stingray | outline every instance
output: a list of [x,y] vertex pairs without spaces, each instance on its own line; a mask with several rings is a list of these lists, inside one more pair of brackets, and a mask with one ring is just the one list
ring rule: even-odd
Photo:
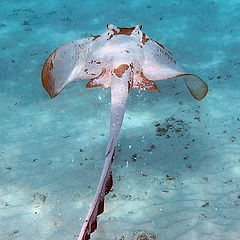
[[195,99],[200,100],[206,96],[208,89],[207,84],[196,75],[190,73],[184,72],[176,62],[171,53],[160,43],[148,37],[142,30],[141,24],[130,28],[122,28],[111,25],[107,25],[107,31],[100,35],[78,40],[72,41],[58,48],[49,56],[44,65],[42,72],[42,84],[52,99],[56,96],[70,83],[78,80],[89,79],[86,87],[91,88],[98,87],[111,88],[111,106],[110,133],[105,155],[105,161],[103,169],[95,196],[85,221],[84,222],[78,240],[86,240],[90,239],[90,234],[96,230],[97,226],[97,216],[104,212],[104,196],[109,193],[113,183],[111,166],[114,158],[115,148],[123,119],[128,96],[131,89],[148,90],[154,91],[159,90],[153,81],[174,78],[183,77],[185,83],[191,94]]

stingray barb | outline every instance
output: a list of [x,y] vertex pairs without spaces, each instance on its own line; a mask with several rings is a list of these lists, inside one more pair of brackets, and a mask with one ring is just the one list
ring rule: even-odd
[[176,62],[171,53],[162,45],[156,41],[149,38],[146,34],[141,31],[142,26],[138,25],[130,28],[121,28],[111,25],[107,25],[107,31],[100,35],[70,42],[56,49],[45,62],[42,72],[42,84],[52,99],[62,91],[65,86],[74,81],[89,79],[86,88],[98,87],[111,88],[111,108],[110,131],[108,144],[106,149],[105,162],[96,193],[92,205],[84,222],[78,240],[86,240],[90,239],[90,234],[96,230],[97,226],[97,216],[104,211],[104,197],[110,190],[113,184],[111,166],[113,161],[115,148],[122,123],[129,92],[133,88],[143,90],[150,90],[154,91],[158,89],[154,81],[166,79],[183,77],[185,83],[191,94],[195,99],[200,100],[206,96],[208,89],[207,84],[199,77],[190,73],[184,72]]

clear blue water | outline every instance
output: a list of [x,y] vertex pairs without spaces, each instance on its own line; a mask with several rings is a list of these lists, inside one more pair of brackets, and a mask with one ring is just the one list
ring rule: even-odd
[[[0,102],[0,240],[15,239],[19,240],[34,239],[46,240],[53,239],[69,240],[76,239],[93,198],[102,169],[108,134],[110,111],[110,90],[99,88],[85,89],[86,80],[71,84],[55,99],[51,100],[42,87],[40,77],[42,68],[46,59],[55,48],[69,41],[103,33],[106,29],[106,24],[112,23],[117,26],[129,27],[141,24],[148,36],[159,41],[171,51],[178,63],[188,71],[199,75],[208,83],[209,93],[203,101],[197,102],[191,97],[181,79],[156,82],[160,91],[150,92],[133,90],[130,95],[113,165],[114,189],[106,197],[104,214],[99,216],[97,230],[91,237],[95,240],[152,239],[177,240],[194,239],[221,240],[240,240],[240,229],[240,101],[240,53],[240,4],[239,0],[223,1],[165,1],[96,1],[12,1],[0,0]],[[159,129],[158,122],[163,129]],[[170,123],[173,127],[168,129]]]

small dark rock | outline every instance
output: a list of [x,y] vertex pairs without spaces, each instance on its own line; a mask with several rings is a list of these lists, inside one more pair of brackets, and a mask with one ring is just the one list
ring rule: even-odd
[[158,127],[157,130],[157,134],[155,135],[160,136],[161,136],[165,135],[168,130],[169,129]]
[[201,206],[201,207],[205,207],[209,206],[209,202],[206,202],[206,203]]
[[35,194],[34,192],[33,198],[33,202],[35,206],[36,208],[37,206],[37,208],[41,206],[45,203],[46,199],[46,196],[42,194],[36,192]]
[[171,177],[171,176],[167,174],[166,177],[167,180],[175,180],[176,178],[175,177]]
[[117,196],[118,195],[114,194],[110,197],[112,198],[116,198]]
[[134,163],[137,159],[137,154],[133,154],[131,157],[131,159]]
[[67,136],[63,136],[63,138],[68,138],[72,136],[70,135],[65,135]]
[[7,235],[10,237],[12,237],[19,233],[19,230],[15,230],[13,231]]
[[187,164],[186,167],[190,169],[192,168],[192,165],[191,164]]
[[29,22],[25,20],[24,20],[22,24],[23,25],[29,25]]

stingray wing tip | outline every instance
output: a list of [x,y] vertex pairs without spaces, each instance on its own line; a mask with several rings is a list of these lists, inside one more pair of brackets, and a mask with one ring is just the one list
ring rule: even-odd
[[52,73],[53,67],[53,58],[55,58],[56,53],[56,49],[48,58],[45,63],[43,67],[41,76],[42,82],[42,84],[44,88],[48,93],[51,98],[53,98],[57,96],[61,91],[61,90],[56,89],[56,82],[57,82]]

